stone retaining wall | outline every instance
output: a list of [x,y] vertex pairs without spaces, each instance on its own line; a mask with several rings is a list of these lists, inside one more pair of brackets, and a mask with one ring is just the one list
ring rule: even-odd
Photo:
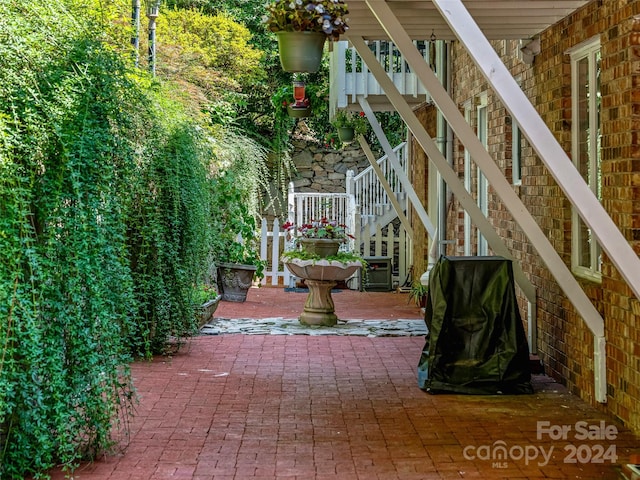
[[296,192],[344,193],[346,189],[346,175],[348,170],[353,170],[357,175],[370,165],[364,153],[357,142],[350,143],[340,150],[303,139],[293,140],[294,150],[292,157],[297,172],[292,180]]

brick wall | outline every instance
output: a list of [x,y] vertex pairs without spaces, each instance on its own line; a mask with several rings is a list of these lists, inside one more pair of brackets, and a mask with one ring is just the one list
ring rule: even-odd
[[[429,183],[428,158],[418,143],[414,141],[411,145],[410,157],[411,159],[411,165],[410,178],[418,197],[423,205],[428,205]],[[414,228],[413,243],[413,280],[417,281],[427,268],[429,251],[429,241],[427,233],[415,210],[411,206],[409,214]],[[425,104],[416,109],[415,113],[417,117],[426,128],[427,132],[432,138],[436,138],[436,129],[437,109],[432,105]]]
[[[604,1],[591,3],[541,34],[542,50],[531,67],[518,58],[519,43],[515,41],[494,41],[494,47],[564,149],[571,152],[571,82],[568,49],[596,35],[601,36],[602,72],[601,76],[602,186],[603,204],[636,252],[640,253],[640,22],[633,17],[640,14],[640,2]],[[585,291],[605,320],[607,345],[607,376],[608,404],[601,405],[594,402],[593,355],[593,336],[494,191],[489,187],[489,219],[537,289],[538,329],[538,347],[547,373],[568,386],[571,392],[616,416],[636,432],[640,432],[640,303],[630,291],[616,269],[604,254],[601,283],[579,280]],[[522,183],[514,188],[568,267],[571,261],[571,207],[564,194],[527,142],[523,139]],[[509,180],[512,175],[512,124],[509,114],[459,43],[454,43],[452,50],[453,99],[460,107],[486,94],[488,102],[488,150]],[[449,209],[447,238],[456,241],[446,249],[448,255],[462,255],[464,251],[464,213],[455,199]],[[462,180],[464,176],[464,147],[455,140],[453,165]],[[416,187],[426,197],[426,173],[416,172]],[[475,197],[476,179],[473,167],[472,191]],[[432,126],[425,117],[424,124]]]

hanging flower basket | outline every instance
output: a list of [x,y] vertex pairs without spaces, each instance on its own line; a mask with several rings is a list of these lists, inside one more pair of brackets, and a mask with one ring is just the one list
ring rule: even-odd
[[266,14],[263,20],[268,30],[275,33],[278,39],[280,58],[283,69],[288,72],[318,72],[326,39],[336,41],[349,29],[345,22],[348,11],[347,6],[343,0],[276,0],[266,6]]
[[305,72],[314,73],[318,71],[322,58],[325,43],[327,36],[321,32],[292,32],[282,31],[276,33],[278,42],[280,62],[284,71],[291,72]]
[[312,111],[310,106],[302,107],[296,107],[291,105],[287,105],[287,112],[290,117],[297,118],[303,118],[310,117]]
[[367,130],[367,121],[363,112],[357,113],[341,109],[336,111],[335,115],[331,121],[332,125],[336,128],[339,140],[344,144],[352,142],[357,135],[365,134]]

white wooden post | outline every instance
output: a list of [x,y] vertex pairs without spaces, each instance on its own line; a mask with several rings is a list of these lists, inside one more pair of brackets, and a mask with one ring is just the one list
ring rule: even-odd
[[279,273],[279,258],[280,236],[280,230],[279,221],[276,217],[273,222],[272,241],[272,263],[271,268],[272,274],[271,279],[271,284],[277,286],[279,282],[278,283]]

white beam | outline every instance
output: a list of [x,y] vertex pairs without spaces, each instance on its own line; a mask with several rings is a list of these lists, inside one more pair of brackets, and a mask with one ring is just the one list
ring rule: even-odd
[[506,107],[518,123],[519,127],[585,223],[590,227],[602,247],[634,293],[640,300],[640,260],[609,215],[588,186],[556,139],[496,53],[460,0],[432,0],[465,47]]
[[[461,141],[470,152],[474,160],[532,243],[549,269],[574,305],[581,314],[595,335],[604,335],[603,320],[572,274],[524,205],[458,109],[456,105],[439,82],[409,38],[403,30],[401,25],[393,15],[386,2],[377,0],[366,0],[373,12],[401,52],[405,59],[424,84],[435,102]],[[479,227],[478,221],[466,205],[462,205]],[[483,235],[489,239],[485,232],[481,230]],[[442,171],[436,163],[437,168]]]
[[[349,37],[352,43],[380,84],[391,102],[399,113],[416,139],[430,159],[434,164],[463,207],[469,214],[495,253],[509,259],[513,260],[511,253],[459,179],[457,174],[449,165],[447,161],[416,116],[371,52],[362,38]],[[514,261],[513,266],[515,279],[528,300],[535,303],[536,299],[535,287],[531,283],[524,273],[519,263]]]
[[[360,95],[358,98],[360,105],[380,143],[388,159],[403,187],[407,193],[414,207],[428,234],[431,239],[435,239],[435,228],[422,204],[419,199],[411,182],[407,176],[399,162],[395,153],[374,114],[367,100]],[[375,64],[380,65],[376,60]]]
[[384,174],[364,136],[359,135],[358,138],[359,143],[371,165],[378,179],[386,193],[397,215],[405,230],[410,237],[413,237],[413,231],[412,227],[396,197],[395,193],[385,177]]

